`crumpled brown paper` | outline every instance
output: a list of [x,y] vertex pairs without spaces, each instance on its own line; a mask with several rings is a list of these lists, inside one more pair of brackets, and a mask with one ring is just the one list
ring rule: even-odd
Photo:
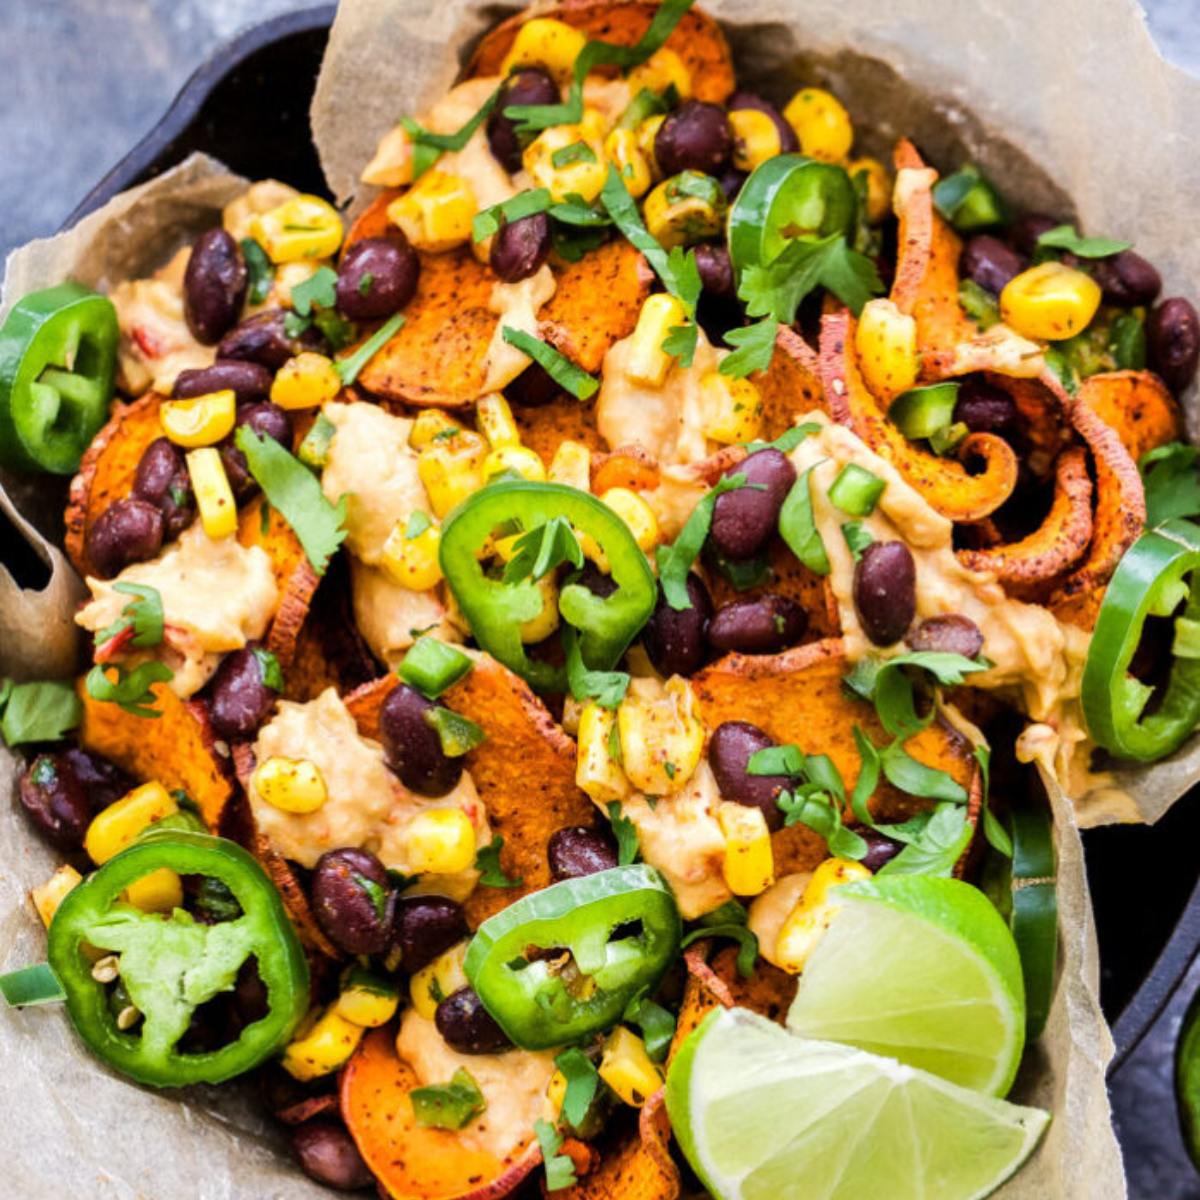
[[[848,104],[865,149],[882,154],[901,132],[913,137],[939,166],[953,167],[968,157],[980,163],[1018,206],[1080,216],[1085,230],[1129,238],[1164,271],[1167,294],[1200,292],[1200,245],[1191,236],[1188,201],[1200,191],[1200,165],[1192,134],[1200,85],[1158,59],[1133,0],[979,0],[967,6],[952,0],[808,0],[804,2],[718,0],[707,7],[726,22],[742,78],[779,100],[801,82],[828,84]],[[111,1075],[78,1048],[60,1011],[0,1015],[0,1098],[7,1125],[6,1191],[29,1200],[74,1195],[214,1200],[325,1195],[272,1153],[279,1141],[236,1088],[169,1096],[136,1089]],[[1049,779],[1058,837],[1061,981],[1046,1035],[1027,1057],[1013,1098],[1052,1109],[1055,1119],[1035,1159],[998,1194],[1008,1200],[1118,1200],[1126,1194],[1103,1080],[1112,1045],[1098,1006],[1096,946],[1081,846],[1072,808]],[[343,202],[355,198],[358,172],[399,115],[420,111],[452,82],[472,40],[503,13],[467,0],[342,0],[313,105],[313,130],[331,188]],[[157,266],[183,238],[214,221],[239,183],[209,159],[197,158],[116,200],[68,234],[23,248],[9,260],[3,302],[69,275],[98,286]],[[55,548],[34,533],[35,551],[52,570],[47,587],[18,596],[0,572],[0,671],[37,675],[73,654],[67,615],[77,584]],[[12,757],[0,751],[0,925],[7,968],[41,957],[43,940],[23,893],[52,870],[53,859],[14,812]],[[1200,774],[1200,738],[1167,764],[1120,774],[1143,819],[1155,820]],[[45,534],[55,535],[62,489],[13,488],[17,507]],[[1193,436],[1200,433],[1195,407],[1188,412]]]

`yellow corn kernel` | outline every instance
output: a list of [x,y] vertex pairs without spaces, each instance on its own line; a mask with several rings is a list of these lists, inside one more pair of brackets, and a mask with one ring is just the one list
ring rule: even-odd
[[63,864],[42,884],[32,889],[30,895],[33,905],[44,925],[48,927],[61,901],[82,879],[81,873],[69,864]]
[[140,878],[126,888],[123,895],[128,903],[142,911],[167,914],[183,905],[183,893],[182,880],[176,872],[168,868],[160,868]]
[[342,383],[333,363],[328,357],[315,352],[305,351],[288,360],[275,375],[270,392],[271,401],[286,410],[298,410],[318,407],[335,398],[341,389]]
[[640,549],[648,553],[659,541],[659,527],[654,512],[646,501],[634,491],[623,487],[615,487],[607,490],[600,497],[601,501],[613,510],[621,518],[631,531]]
[[556,1116],[561,1113],[562,1105],[566,1095],[567,1085],[566,1077],[557,1069],[552,1076],[548,1085],[546,1095],[552,1111]]
[[160,782],[152,781],[135,788],[97,814],[92,820],[85,835],[84,848],[94,863],[102,865],[133,842],[139,833],[154,822],[179,811],[175,799]]
[[399,187],[412,182],[413,162],[412,142],[403,126],[396,124],[378,143],[374,156],[361,173],[360,178],[362,182],[382,187]]
[[660,388],[675,360],[661,346],[672,329],[685,323],[687,315],[683,305],[677,298],[666,293],[658,293],[650,296],[643,302],[632,338],[624,372],[633,382]]
[[554,574],[550,573],[538,580],[536,585],[541,595],[542,607],[538,614],[521,623],[519,631],[522,643],[532,644],[545,640],[560,627],[560,615],[558,605],[558,589]]
[[622,762],[625,773],[636,789],[647,794],[668,795],[681,789],[691,777],[699,763],[704,744],[704,727],[696,715],[694,694],[686,680],[676,676],[668,680],[658,696],[648,690],[634,691],[632,687],[618,709],[618,728]]
[[474,191],[467,180],[459,176],[433,169],[428,171],[404,194],[389,204],[386,211],[388,220],[404,232],[414,247],[431,252],[441,252],[469,242],[472,232],[472,223],[478,207]]
[[803,88],[795,94],[784,110],[783,115],[796,133],[802,154],[821,161],[840,162],[848,155],[853,142],[854,130],[848,113],[839,100],[824,88]]
[[448,949],[410,977],[410,999],[413,1007],[420,1016],[432,1020],[439,1002],[469,984],[463,966],[469,942],[465,940]]
[[1000,297],[1000,310],[1004,322],[1020,335],[1035,339],[1062,340],[1080,332],[1091,322],[1100,304],[1102,294],[1100,286],[1087,274],[1056,261],[1047,261],[1019,273],[1005,285]]
[[757,438],[761,430],[763,415],[763,403],[757,387],[747,379],[732,378],[713,371],[700,380],[704,435],[711,440],[730,445],[748,442]]
[[693,171],[687,171],[671,177],[658,184],[645,199],[643,213],[647,229],[664,248],[687,245],[712,237],[722,230],[727,209],[727,201],[719,183],[715,179]]
[[420,450],[440,435],[450,430],[461,430],[462,426],[440,409],[429,408],[420,410],[413,421],[408,440],[411,447]]
[[571,79],[575,61],[587,41],[583,32],[561,21],[551,18],[533,18],[523,23],[518,30],[512,46],[501,65],[499,74],[506,76],[517,67],[538,66],[545,68],[562,85]]
[[598,1071],[600,1077],[625,1104],[641,1108],[650,1097],[662,1087],[664,1079],[662,1069],[647,1054],[643,1040],[625,1026],[618,1026],[607,1038]]
[[520,434],[510,406],[503,394],[497,392],[487,394],[478,400],[476,406],[476,422],[478,428],[493,449],[521,444]]
[[163,401],[159,413],[160,424],[168,439],[178,445],[189,448],[213,445],[228,435],[233,430],[236,414],[236,394],[231,388],[189,399]]
[[665,114],[657,114],[643,120],[638,126],[636,132],[638,146],[650,167],[654,178],[661,178],[662,172],[658,165],[654,150],[654,146],[658,131],[665,119]]
[[723,876],[727,886],[736,896],[752,896],[760,894],[775,882],[774,865],[770,835],[763,812],[759,809],[725,801],[718,807],[717,818],[726,842],[723,866]]
[[623,800],[629,793],[630,787],[619,761],[614,760],[614,750],[619,751],[619,743],[614,733],[618,715],[612,710],[601,706],[594,701],[588,701],[579,714],[576,783],[589,798],[602,807],[615,800]]
[[472,867],[476,857],[476,839],[474,829],[467,815],[459,807],[432,808],[418,814],[408,826],[404,841],[407,868],[410,874],[456,874]]
[[802,971],[811,954],[840,907],[831,900],[831,892],[841,885],[872,877],[869,869],[851,860],[833,857],[823,861],[813,873],[798,904],[782,925],[777,939],[773,961],[784,970],[794,973]]
[[573,487],[585,492],[590,491],[591,451],[585,444],[565,438],[557,447],[547,472],[547,480]]
[[334,1004],[338,1015],[355,1025],[365,1028],[374,1028],[386,1024],[395,1014],[399,1006],[399,994],[395,986],[383,980],[367,976],[366,972],[356,969],[351,972]]
[[505,445],[488,452],[483,464],[483,475],[486,480],[505,471],[515,472],[524,479],[540,483],[546,479],[545,467],[537,451],[518,445]]
[[259,797],[265,802],[282,811],[297,814],[305,814],[317,811],[325,804],[328,798],[326,783],[318,767],[309,760],[273,756],[266,759],[256,767],[252,777],[252,784]]
[[663,92],[673,85],[681,100],[692,96],[692,78],[690,72],[679,55],[671,48],[661,47],[646,62],[630,71],[627,80],[631,95],[636,97],[643,88],[659,93]]
[[867,220],[872,225],[882,223],[891,212],[893,186],[891,177],[885,166],[878,160],[872,157],[864,156],[852,160],[847,169],[852,178],[859,174],[866,174]]
[[418,475],[427,492],[434,513],[439,519],[443,518],[459,503],[481,488],[485,482],[482,470],[487,451],[483,439],[473,431],[463,430],[448,437],[440,437],[421,447],[417,462]]
[[273,262],[282,263],[312,258],[326,258],[335,254],[343,240],[343,228],[340,216],[332,205],[315,195],[301,194],[266,212],[254,217],[251,222],[251,234],[263,247]]
[[605,157],[618,171],[631,196],[638,199],[647,192],[653,182],[652,167],[639,146],[636,131],[624,128],[615,128],[606,138],[604,144]]
[[215,447],[204,447],[188,451],[185,459],[203,529],[209,539],[218,540],[236,533],[238,520],[235,500],[218,451]]
[[855,334],[855,343],[861,370],[868,388],[880,399],[890,398],[912,387],[916,381],[919,369],[916,322],[912,316],[902,313],[891,299],[876,298],[864,305]]
[[543,130],[523,151],[522,162],[537,186],[547,188],[556,202],[564,201],[570,193],[578,193],[585,203],[591,203],[600,194],[607,176],[607,166],[595,121],[586,114],[583,123],[554,126]]
[[301,1026],[301,1031],[285,1049],[281,1062],[285,1070],[299,1081],[307,1081],[331,1074],[347,1062],[357,1047],[364,1033],[364,1028],[349,1021],[337,1011],[336,1005],[330,1005],[314,1022]]
[[763,162],[780,154],[782,147],[779,131],[771,117],[758,109],[736,109],[729,112],[729,121],[733,135],[733,163],[739,170],[752,171]]
[[413,536],[408,535],[409,519],[402,519],[396,523],[383,546],[380,565],[397,584],[412,591],[425,591],[435,586],[443,577],[439,560],[440,528],[431,522]]

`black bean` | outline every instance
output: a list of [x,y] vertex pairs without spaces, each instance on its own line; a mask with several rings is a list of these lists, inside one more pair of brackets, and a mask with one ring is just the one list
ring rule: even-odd
[[562,393],[562,388],[538,363],[533,362],[504,388],[504,394],[509,401],[523,407],[539,407],[549,403]]
[[433,895],[401,896],[396,903],[394,923],[394,943],[401,952],[401,967],[411,974],[420,970],[453,946],[469,936],[469,928],[461,906],[450,898]]
[[348,249],[339,267],[336,293],[338,310],[350,320],[365,321],[387,318],[406,305],[414,296],[420,273],[420,260],[401,230],[396,230],[387,236],[362,239]]
[[560,103],[561,97],[559,88],[549,73],[541,67],[522,67],[512,72],[503,83],[498,99],[488,119],[486,133],[491,153],[509,173],[516,173],[522,166],[522,142],[516,131],[517,122],[505,115],[505,109],[510,106],[527,105],[548,105]]
[[104,578],[112,578],[129,564],[149,560],[159,553],[164,539],[164,516],[157,506],[132,497],[115,501],[97,518],[87,537],[88,556],[97,573]]
[[590,559],[584,561],[584,566],[580,569],[578,577],[575,581],[602,599],[609,597],[617,591],[619,586],[612,576],[603,572]]
[[771,654],[796,644],[807,630],[807,614],[803,608],[787,597],[768,593],[758,597],[733,601],[718,609],[708,624],[707,641],[717,651],[749,654]]
[[762,112],[768,116],[776,127],[780,140],[780,153],[792,153],[798,151],[799,145],[795,131],[775,106],[758,95],[747,91],[737,91],[726,100],[726,107],[730,113],[742,109],[750,109]]
[[1005,437],[1013,436],[1017,430],[1017,408],[1012,396],[1005,390],[977,376],[969,376],[962,381],[953,415],[954,421],[964,423],[971,432],[983,432]]
[[194,521],[197,512],[193,490],[182,451],[166,437],[160,437],[151,442],[144,452],[136,470],[132,492],[133,497],[155,505],[162,512],[164,541],[173,540]]
[[873,543],[866,548],[855,568],[853,584],[853,600],[864,632],[872,643],[883,646],[892,644],[905,635],[915,616],[916,598],[916,572],[913,557],[907,545],[899,541],[882,541]]
[[330,941],[342,951],[351,955],[381,954],[386,950],[392,933],[395,899],[395,891],[384,867],[375,855],[364,849],[346,847],[327,852],[318,860],[312,874],[312,907],[317,922]]
[[393,690],[383,705],[380,718],[381,737],[388,765],[410,790],[426,796],[440,796],[450,791],[458,782],[463,770],[462,758],[448,756],[443,752],[439,735],[426,717],[437,706],[406,684],[402,684]]
[[57,753],[57,757],[61,769],[73,774],[83,789],[88,802],[93,812],[98,812],[122,797],[135,786],[135,781],[123,770],[106,759],[79,747],[69,747]]
[[272,373],[259,363],[236,359],[218,359],[209,367],[185,370],[177,376],[171,393],[174,398],[192,398],[226,390],[234,390],[236,401],[240,404],[267,397],[272,386]]
[[552,877],[556,880],[583,877],[618,866],[617,850],[612,838],[597,828],[582,826],[572,826],[559,829],[551,836],[547,848],[548,860]]
[[855,830],[863,837],[867,844],[867,853],[861,861],[862,865],[873,872],[877,872],[900,852],[904,845],[874,830]]
[[777,803],[780,793],[794,786],[794,779],[787,775],[752,775],[747,772],[747,765],[754,754],[777,744],[764,730],[743,720],[722,723],[713,733],[709,745],[709,762],[719,791],[724,799],[749,807],[757,807],[762,811],[769,829],[773,831],[783,827],[784,816]]
[[292,1128],[287,1135],[293,1156],[303,1172],[317,1183],[337,1190],[352,1191],[366,1188],[374,1182],[374,1176],[363,1159],[352,1137],[342,1125],[327,1119],[313,1119]]
[[1122,307],[1132,307],[1152,304],[1161,290],[1162,282],[1159,272],[1148,260],[1131,250],[1125,250],[1111,257],[1092,261],[1092,276],[1102,288],[1104,301],[1109,304]]
[[238,407],[234,432],[217,446],[235,499],[242,503],[258,491],[258,484],[250,473],[245,456],[235,443],[236,430],[244,425],[261,436],[272,437],[286,449],[292,449],[292,427],[286,411],[272,402],[264,400]]
[[1037,248],[1038,237],[1064,222],[1043,214],[1028,214],[1018,219],[1008,230],[1008,240],[1019,253],[1031,258]]
[[39,754],[29,764],[19,780],[19,794],[22,805],[41,836],[59,849],[74,850],[81,846],[92,815],[92,808],[82,786],[74,773],[58,754]]
[[183,285],[185,316],[193,337],[207,345],[219,342],[238,320],[246,292],[248,276],[239,246],[233,237],[221,227],[205,231],[194,243],[185,272]]
[[515,283],[533,275],[547,259],[551,245],[550,219],[547,213],[540,212],[503,224],[492,240],[489,257],[490,268],[504,283]]
[[1200,319],[1194,306],[1186,298],[1177,297],[1164,300],[1151,312],[1146,329],[1148,360],[1151,368],[1159,374],[1170,389],[1177,394],[1186,389],[1195,376],[1200,353]]
[[290,358],[306,349],[319,349],[324,345],[322,336],[312,327],[298,338],[289,337],[285,327],[286,313],[280,307],[262,311],[242,321],[221,340],[217,352],[218,358],[254,362],[273,372],[281,368]]
[[686,170],[693,170],[712,175],[720,175],[730,159],[733,142],[732,133],[725,110],[720,105],[689,99],[665,117],[655,136],[654,157],[662,175],[669,177]]
[[733,167],[722,172],[717,178],[729,204],[733,202],[748,177],[747,173]]
[[259,972],[256,959],[252,957],[246,960],[239,969],[235,982],[234,995],[234,1004],[236,1013],[243,1024],[249,1025],[267,1015],[270,1008],[267,988]]
[[438,1004],[435,1014],[435,1023],[439,1033],[451,1048],[463,1054],[490,1054],[509,1048],[511,1042],[485,1008],[476,992],[469,985],[453,993]]
[[1027,264],[1024,258],[1003,241],[989,234],[977,234],[969,239],[963,251],[960,262],[960,274],[969,278],[988,291],[998,296],[1008,282],[1023,270]]
[[778,450],[772,448],[757,451],[726,471],[727,476],[745,474],[747,485],[764,485],[764,488],[744,486],[725,493],[717,498],[714,508],[709,537],[715,549],[728,558],[738,560],[753,557],[765,546],[775,529],[780,509],[796,478],[795,470],[788,457]]
[[212,727],[219,737],[228,740],[248,740],[272,712],[278,693],[265,682],[262,664],[253,647],[245,647],[224,656],[212,680],[209,705]]
[[984,641],[983,635],[976,623],[969,618],[959,614],[947,614],[924,619],[910,632],[906,639],[908,646],[915,651],[931,651],[960,654],[964,657],[974,659],[982,652]]
[[660,588],[655,609],[642,632],[643,645],[655,669],[665,676],[677,675],[690,676],[703,665],[705,658],[705,632],[713,610],[711,597],[702,579],[694,573],[689,573],[686,583],[691,608],[677,611],[670,606]]
[[705,291],[715,296],[732,297],[735,293],[735,285],[734,274],[728,249],[724,244],[703,243],[695,247],[694,253],[702,285]]

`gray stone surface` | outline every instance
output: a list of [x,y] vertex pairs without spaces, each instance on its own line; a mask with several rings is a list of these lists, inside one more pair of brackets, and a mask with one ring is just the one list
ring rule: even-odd
[[[53,232],[89,187],[151,127],[190,73],[219,42],[247,24],[302,6],[293,0],[0,0],[0,71],[5,97],[0,107],[0,142],[4,162],[0,175],[0,254],[30,238]],[[1113,1083],[1113,1102],[1126,1154],[1132,1200],[1198,1200],[1200,1179],[1191,1168],[1182,1147],[1170,1086],[1173,1043],[1189,997],[1200,985],[1198,964],[1181,993]],[[1166,57],[1200,75],[1200,0],[1145,0],[1149,25]]]

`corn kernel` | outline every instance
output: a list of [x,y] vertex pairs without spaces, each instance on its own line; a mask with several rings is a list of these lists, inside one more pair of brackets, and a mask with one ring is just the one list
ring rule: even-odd
[[723,877],[731,892],[738,896],[751,896],[760,894],[774,883],[774,865],[770,835],[762,809],[724,801],[718,808],[717,819],[726,840],[723,868]]
[[524,479],[540,483],[546,479],[545,468],[541,458],[535,451],[520,445],[506,445],[490,451],[484,460],[483,472],[485,480],[507,471],[514,472]]
[[760,110],[747,108],[729,111],[729,121],[733,135],[733,164],[738,170],[751,171],[763,162],[780,154],[782,147],[779,131],[771,117]]
[[643,302],[631,341],[629,354],[625,366],[625,375],[635,382],[653,387],[661,387],[675,359],[661,347],[672,329],[685,323],[687,315],[683,305],[677,298],[666,293],[659,293],[650,296]]
[[142,911],[167,914],[183,905],[183,888],[180,876],[169,868],[159,868],[138,879],[125,889],[123,896],[128,903]]
[[365,1028],[374,1028],[386,1024],[395,1014],[399,1006],[399,992],[394,985],[356,967],[350,973],[335,1003],[335,1009],[339,1016],[355,1025]]
[[1082,331],[1092,320],[1101,302],[1101,288],[1089,275],[1056,261],[1047,261],[1019,273],[1005,285],[1000,297],[1000,311],[1005,323],[1023,337],[1049,340],[1062,340]]
[[288,411],[315,408],[335,398],[341,389],[342,383],[332,361],[322,354],[306,351],[288,360],[277,373],[272,383],[270,397],[272,402]]
[[263,247],[273,262],[282,263],[311,258],[326,258],[335,254],[342,242],[343,230],[340,216],[331,204],[317,196],[303,194],[251,219],[251,234]]
[[824,88],[803,88],[795,94],[784,110],[783,115],[796,133],[802,154],[821,161],[840,162],[849,154],[853,141],[854,131],[849,115],[839,100]]
[[855,344],[863,377],[870,391],[880,399],[888,399],[912,387],[916,381],[919,369],[916,320],[911,316],[901,312],[889,298],[875,298],[863,306],[855,336]]
[[831,901],[831,892],[841,885],[872,877],[869,869],[851,860],[833,857],[823,861],[813,873],[799,902],[782,926],[777,939],[773,961],[784,970],[794,973],[801,972],[840,906]]
[[235,500],[218,451],[215,447],[204,447],[188,451],[185,459],[203,529],[209,539],[216,540],[232,535],[236,532],[238,518]]
[[662,1069],[647,1054],[643,1040],[625,1026],[618,1026],[607,1038],[598,1071],[600,1077],[625,1104],[640,1108],[662,1087],[664,1079]]
[[763,416],[763,403],[757,387],[747,379],[738,379],[712,372],[702,377],[700,384],[704,435],[711,440],[730,445],[748,442],[756,439],[761,431]]
[[562,1106],[565,1099],[567,1088],[567,1080],[561,1071],[555,1070],[547,1087],[547,1100],[553,1113],[557,1116],[561,1113]]
[[152,781],[135,788],[97,814],[90,823],[84,839],[84,848],[93,862],[100,866],[131,844],[145,828],[164,817],[178,812],[178,806],[174,798],[160,782]]
[[654,149],[657,134],[665,119],[665,114],[657,114],[647,118],[638,125],[636,132],[638,146],[650,167],[652,174],[656,179],[661,178],[662,172],[658,164]]
[[420,411],[413,421],[408,440],[411,447],[419,450],[435,440],[440,435],[448,435],[449,430],[462,431],[462,426],[440,409],[428,408]]
[[681,100],[692,96],[692,78],[690,72],[678,53],[665,46],[654,52],[646,62],[630,71],[627,80],[630,90],[630,95],[635,96],[644,88],[657,93],[665,92],[669,86],[674,86]]
[[653,182],[653,177],[650,163],[640,149],[636,132],[630,129],[616,128],[606,138],[604,144],[605,157],[618,171],[630,195],[638,199],[648,191]]
[[30,895],[33,905],[44,925],[48,928],[61,901],[82,879],[81,873],[69,864],[63,864],[42,884],[32,889]]
[[257,766],[252,777],[252,784],[259,797],[265,802],[282,811],[297,814],[305,814],[317,811],[326,803],[328,796],[325,780],[316,765],[307,759],[294,759],[281,756],[271,756]]
[[557,447],[547,472],[547,477],[549,481],[573,487],[585,492],[590,491],[591,451],[585,444],[565,438]]
[[413,164],[412,142],[403,126],[397,123],[378,143],[374,156],[361,173],[360,178],[362,182],[381,187],[399,187],[412,182]]
[[658,184],[645,199],[643,213],[647,230],[665,248],[688,245],[716,235],[722,230],[727,209],[727,201],[719,183],[715,179],[694,171],[685,171]]
[[614,511],[624,522],[630,530],[640,549],[648,553],[659,541],[659,529],[657,520],[653,511],[647,502],[634,491],[621,487],[615,487],[607,490],[600,497],[601,501]]
[[439,1002],[469,984],[462,965],[470,942],[464,939],[410,976],[410,999],[413,1007],[420,1016],[432,1020]]
[[699,763],[704,744],[704,728],[696,714],[695,697],[687,681],[677,676],[668,680],[658,696],[649,690],[634,691],[632,687],[618,709],[618,728],[623,769],[631,782],[640,792],[656,795],[669,795],[681,789],[691,777]]
[[388,220],[404,232],[414,247],[431,252],[443,252],[468,242],[472,234],[472,223],[478,208],[476,196],[469,182],[462,177],[434,169],[426,172],[406,193],[389,204],[386,211]]
[[607,176],[607,166],[598,131],[585,113],[584,123],[549,127],[541,132],[523,151],[522,162],[537,186],[547,188],[556,202],[564,201],[570,193],[578,193],[585,203],[590,203],[599,196]]
[[193,398],[163,401],[159,413],[160,424],[168,439],[178,445],[188,448],[193,448],[212,445],[220,441],[232,431],[236,416],[236,394],[231,388]]
[[511,48],[501,64],[500,75],[506,76],[517,67],[539,66],[550,72],[561,85],[570,81],[576,59],[586,43],[586,36],[578,29],[554,18],[534,18],[524,22],[518,30]]
[[364,1028],[348,1020],[337,1011],[336,1005],[331,1005],[310,1025],[302,1026],[301,1031],[286,1048],[281,1060],[283,1068],[297,1080],[307,1081],[330,1074],[346,1063],[356,1049],[364,1033]]
[[380,565],[397,584],[412,591],[425,591],[435,586],[443,577],[439,559],[440,528],[431,522],[413,536],[408,535],[408,519],[401,519],[395,524],[383,546]]
[[434,513],[439,519],[443,518],[457,505],[484,485],[483,466],[487,451],[483,439],[473,431],[463,430],[448,437],[441,437],[424,445],[420,450],[417,463],[418,474],[427,492]]
[[611,801],[624,799],[629,793],[630,786],[619,762],[614,759],[613,749],[619,750],[619,742],[614,734],[618,714],[589,700],[579,713],[576,782],[580,789],[599,806],[604,807]]
[[476,857],[476,839],[473,825],[460,807],[432,808],[419,814],[408,825],[404,840],[407,870],[412,874],[456,874],[472,867]]
[[891,178],[885,166],[878,160],[872,157],[864,156],[851,161],[847,169],[852,178],[859,174],[865,174],[866,180],[867,220],[873,225],[882,223],[891,213],[893,187]]
[[478,400],[476,406],[476,421],[479,432],[484,436],[493,450],[508,446],[520,445],[520,434],[510,406],[503,394],[497,392],[487,394]]
[[538,580],[536,585],[541,595],[542,607],[539,613],[520,624],[520,640],[527,645],[543,641],[554,633],[560,626],[560,615],[558,605],[558,589],[554,574],[550,573]]

